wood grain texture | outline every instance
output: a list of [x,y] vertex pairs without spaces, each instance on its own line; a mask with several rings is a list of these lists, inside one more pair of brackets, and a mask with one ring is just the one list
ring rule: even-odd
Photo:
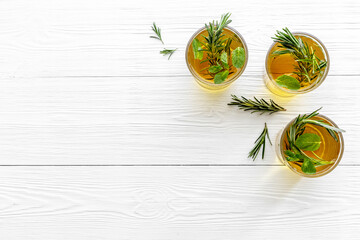
[[[359,85],[358,77],[348,77],[329,76],[321,87],[311,93],[295,98],[279,98],[268,92],[261,79],[254,77],[241,77],[230,89],[217,93],[209,93],[198,87],[191,77],[141,77],[128,79],[124,77],[104,78],[21,78],[0,80],[0,165],[31,164],[59,165],[68,164],[241,164],[280,164],[275,157],[274,147],[268,146],[264,162],[260,158],[255,162],[246,158],[265,122],[268,124],[271,138],[273,142],[281,129],[299,113],[310,112],[322,106],[321,112],[332,119],[345,130],[345,153],[341,164],[360,164],[356,156],[358,149],[359,122],[353,120],[360,119],[360,111],[354,111],[354,96],[357,100],[357,88],[345,88],[340,91],[336,88],[344,82],[353,86]],[[255,96],[274,99],[280,104],[287,108],[286,112],[270,115],[259,115],[241,111],[232,106],[227,106],[231,93],[250,97]]]
[[[0,115],[0,165],[24,165],[43,164],[47,165],[88,164],[279,164],[275,157],[273,149],[268,152],[265,160],[252,163],[246,157],[264,122],[268,121],[272,140],[284,125],[299,113],[312,111],[323,105],[323,112],[348,131],[345,136],[346,148],[343,164],[359,164],[355,156],[357,145],[356,137],[359,133],[359,80],[360,4],[356,1],[343,1],[336,3],[304,1],[292,4],[276,1],[264,8],[264,1],[225,1],[209,3],[207,12],[200,11],[204,5],[203,1],[130,1],[125,4],[121,1],[49,0],[25,1],[0,1]],[[331,60],[330,73],[324,84],[318,90],[301,97],[289,99],[281,99],[269,93],[264,86],[262,79],[265,55],[275,30],[285,26],[298,31],[307,31],[319,37],[329,49]],[[243,76],[229,89],[221,93],[209,93],[197,87],[185,66],[184,53],[185,46],[192,33],[206,22],[229,10],[226,5],[233,6],[232,25],[243,34],[249,46],[250,59]],[[288,112],[272,116],[250,116],[226,105],[231,92],[240,95],[273,98],[288,108]],[[164,46],[149,37],[151,33],[150,26],[154,20],[161,26],[166,46],[179,48],[170,61],[157,53]],[[309,3],[312,8],[301,11]]]
[[[319,239],[357,239],[360,234],[359,182],[358,139],[360,132],[359,80],[360,74],[360,2],[355,0],[329,1],[306,0],[295,2],[275,0],[220,1],[187,0],[179,1],[158,0],[154,1],[84,0],[1,0],[0,8],[0,240],[81,240],[144,239],[148,240],[239,239]],[[282,127],[299,113],[309,112],[323,105],[323,112],[345,130],[345,152],[341,163],[330,175],[317,179],[300,178],[278,162],[273,148],[267,148],[266,159],[253,162],[246,157],[266,120],[273,141]],[[264,60],[274,31],[286,26],[295,31],[304,31],[316,35],[328,48],[331,60],[329,76],[321,87],[308,94],[294,98],[280,98],[270,93],[263,84]],[[229,11],[233,13],[231,26],[241,32],[249,48],[249,62],[243,75],[233,86],[222,92],[210,93],[197,86],[186,67],[184,57],[186,44],[193,33],[205,23]],[[288,111],[270,116],[251,115],[226,105],[232,93],[249,97],[255,96],[273,99],[286,107]],[[149,37],[153,20],[161,27],[166,46]],[[158,53],[164,47],[179,48],[170,61]]]
[[[224,12],[231,11],[233,21],[231,25],[243,35],[249,47],[249,63],[244,73],[246,76],[262,73],[266,53],[272,42],[271,38],[277,30],[287,26],[294,31],[305,31],[313,34],[323,41],[329,50],[331,61],[330,75],[360,75],[359,64],[360,2],[355,0],[335,1],[318,1],[306,0],[299,2],[290,2],[281,0],[273,1],[269,4],[265,1],[230,1],[206,2],[206,11],[204,11],[204,1],[196,1],[188,0],[175,2],[166,0],[148,1],[135,0],[126,2],[115,0],[102,1],[98,0],[66,0],[62,1],[50,0],[36,0],[32,1],[13,0],[0,2],[0,52],[1,76],[21,77],[58,76],[177,76],[189,75],[184,59],[184,50],[191,35],[205,23],[219,17]],[[169,62],[158,53],[164,47],[157,41],[148,37],[152,34],[150,27],[154,20],[161,26],[166,47],[180,48]]]
[[359,234],[360,212],[358,205],[360,198],[359,191],[354,191],[360,183],[358,177],[359,167],[340,166],[333,173],[318,179],[309,179],[301,178],[291,172],[285,167],[259,167],[67,167],[1,167],[0,172],[0,235],[2,239],[37,239],[66,239],[70,240],[113,239],[192,239],[196,238],[207,239],[288,239],[291,235],[295,239],[357,239]]

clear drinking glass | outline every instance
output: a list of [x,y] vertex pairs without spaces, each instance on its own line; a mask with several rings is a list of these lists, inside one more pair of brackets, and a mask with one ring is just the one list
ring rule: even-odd
[[248,51],[247,46],[244,39],[239,32],[234,29],[230,27],[224,28],[225,37],[232,37],[233,41],[231,44],[231,48],[234,49],[237,47],[242,47],[245,51],[245,61],[244,65],[233,74],[229,74],[228,78],[224,82],[219,84],[215,84],[212,80],[208,80],[199,74],[199,69],[204,67],[204,65],[200,64],[200,60],[195,60],[192,48],[192,43],[195,38],[199,38],[200,41],[203,41],[202,35],[208,36],[205,26],[193,34],[188,43],[186,48],[185,55],[187,66],[189,70],[199,85],[207,89],[214,90],[218,90],[223,89],[231,85],[235,80],[239,78],[245,69],[247,64],[248,58]]
[[[337,133],[338,141],[332,138],[325,128],[320,127],[315,125],[307,124],[305,132],[310,132],[318,134],[321,138],[323,147],[320,147],[315,153],[319,156],[325,160],[330,161],[334,161],[334,163],[328,165],[317,167],[317,170],[315,174],[306,174],[302,171],[300,166],[292,162],[287,161],[284,153],[285,149],[285,145],[287,142],[287,132],[290,126],[296,118],[295,118],[287,124],[284,129],[280,131],[277,137],[275,146],[277,155],[280,160],[290,169],[297,174],[301,176],[313,178],[323,176],[334,170],[339,163],[342,157],[344,149],[344,141],[343,136],[341,132]],[[310,119],[321,120],[337,128],[339,127],[331,120],[327,117],[320,114]]]
[[[286,59],[281,59],[281,62],[279,56],[277,60],[271,54],[276,50],[278,50],[279,43],[274,42],[270,47],[267,53],[265,63],[265,72],[264,81],[268,89],[275,94],[286,97],[288,97],[309,92],[315,89],[320,86],[327,76],[329,70],[330,64],[330,60],[328,52],[326,48],[322,42],[314,36],[310,34],[302,32],[294,32],[293,35],[301,38],[303,42],[308,43],[309,47],[313,47],[315,51],[316,56],[323,60],[327,61],[327,65],[320,76],[308,86],[301,88],[298,90],[292,90],[279,86],[275,81],[278,76],[282,75],[281,71],[282,72],[287,71],[285,70],[293,65],[291,64],[287,64],[291,66],[285,66]],[[289,54],[281,55],[281,58],[289,58],[292,56]],[[290,73],[292,71],[289,69]],[[273,71],[270,70],[273,69]]]

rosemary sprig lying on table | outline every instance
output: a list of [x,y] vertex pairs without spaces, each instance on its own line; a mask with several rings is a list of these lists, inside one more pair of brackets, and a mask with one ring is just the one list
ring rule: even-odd
[[[163,45],[164,43],[162,39],[161,33],[161,29],[158,27],[157,27],[155,22],[153,22],[152,28],[153,32],[157,35],[155,36],[150,36],[150,38],[158,39],[158,40],[162,42]],[[167,56],[168,54],[168,60],[170,59],[173,54],[177,49],[178,48],[174,49],[168,49],[164,48],[161,52],[160,50],[160,54],[163,54],[163,56]]]
[[[275,56],[286,54],[291,54],[294,58],[297,63],[295,66],[295,70],[293,74],[297,75],[297,79],[299,83],[298,88],[300,88],[304,81],[309,83],[323,73],[323,69],[327,66],[327,61],[319,59],[316,55],[312,47],[309,47],[307,43],[304,43],[300,37],[296,38],[289,30],[288,28],[284,28],[282,32],[278,31],[272,39],[276,42],[280,44],[280,50],[274,51],[273,54]],[[282,80],[281,83],[286,88],[286,83],[284,84]],[[289,76],[287,80],[290,81]],[[297,90],[296,88],[291,90]]]
[[150,38],[158,39],[158,40],[162,42],[163,45],[164,43],[162,39],[161,33],[161,29],[157,27],[155,22],[153,22],[152,28],[153,32],[157,35],[155,36],[150,36]]
[[178,48],[174,49],[165,49],[161,51],[160,50],[160,54],[163,54],[164,56],[168,55],[169,56],[168,59],[169,61],[170,58],[177,49]]
[[270,98],[270,103],[265,100],[261,98],[260,100],[255,97],[254,98],[255,100],[248,99],[242,96],[241,95],[241,99],[239,98],[235,95],[231,95],[232,97],[233,102],[228,103],[228,105],[235,105],[239,107],[239,109],[243,109],[245,111],[252,111],[251,113],[257,112],[261,112],[261,114],[267,112],[270,114],[280,111],[285,111],[287,110],[276,103],[271,99]]
[[266,138],[267,137],[271,145],[272,145],[271,141],[269,137],[268,130],[266,123],[265,122],[265,126],[262,132],[258,138],[255,142],[255,146],[254,147],[249,153],[248,157],[250,157],[254,160],[253,161],[255,160],[257,156],[260,151],[260,150],[262,146],[262,159],[264,159],[265,150]]
[[[321,108],[309,114],[299,115],[290,126],[288,131],[286,132],[288,144],[286,145],[286,149],[284,152],[287,157],[286,158],[287,161],[292,162],[302,163],[301,166],[302,171],[307,174],[316,174],[316,167],[326,165],[333,164],[335,161],[327,161],[317,156],[314,152],[320,148],[321,143],[321,139],[319,135],[312,133],[304,133],[306,124],[310,124],[319,126],[325,128],[332,137],[338,142],[337,132],[344,132],[344,130],[334,127],[320,120],[311,119],[319,114],[319,112]],[[304,151],[311,151],[317,158],[309,157]]]

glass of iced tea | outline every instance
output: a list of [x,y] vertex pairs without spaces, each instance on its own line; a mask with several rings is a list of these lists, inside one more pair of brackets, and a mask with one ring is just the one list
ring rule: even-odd
[[273,38],[274,42],[269,49],[266,57],[265,68],[266,72],[264,78],[265,83],[269,90],[278,95],[283,96],[292,96],[309,92],[320,86],[328,74],[330,61],[328,52],[323,43],[313,35],[301,32],[296,32],[292,33],[286,28],[278,32]]
[[202,28],[195,32],[188,42],[185,54],[186,62],[189,70],[197,82],[203,87],[212,90],[219,90],[227,87],[241,76],[246,66],[248,58],[248,50],[245,41],[239,32],[227,25],[232,21],[229,20],[230,14],[226,14],[221,17],[220,21],[214,21],[207,24]]
[[320,177],[334,170],[339,163],[342,157],[344,149],[344,141],[342,133],[344,130],[339,129],[335,123],[326,116],[318,114],[318,111],[312,112],[314,113],[301,115],[289,122],[279,134],[276,140],[276,152],[280,160],[295,173],[305,177]]

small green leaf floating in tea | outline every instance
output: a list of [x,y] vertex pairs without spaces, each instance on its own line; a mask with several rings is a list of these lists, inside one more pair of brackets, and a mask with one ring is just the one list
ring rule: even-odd
[[313,163],[307,158],[305,158],[303,163],[301,167],[301,170],[306,174],[314,174],[316,173],[316,169]]
[[227,53],[225,52],[223,52],[220,57],[220,60],[223,62],[221,63],[228,64],[228,60]]
[[320,148],[321,140],[320,136],[316,134],[310,133],[305,133],[301,135],[296,139],[295,144],[297,147],[303,150],[310,151],[315,151],[319,149]]
[[293,152],[289,150],[286,150],[285,153],[287,155],[286,159],[291,162],[292,161],[297,162],[295,161],[303,160],[304,158],[304,156],[300,154],[296,154]]
[[211,73],[216,73],[222,70],[223,68],[219,65],[214,65],[212,66],[207,70]]
[[244,65],[245,61],[245,52],[244,48],[240,47],[237,47],[236,49],[232,51],[232,63],[236,68],[240,68]]
[[226,70],[226,71],[221,72],[217,73],[214,77],[214,82],[215,84],[219,84],[225,81],[228,75],[229,75],[229,71]]
[[291,90],[296,90],[300,89],[301,86],[299,82],[296,78],[286,75],[280,75],[276,80],[276,82],[279,86],[284,87]]
[[203,57],[203,52],[201,47],[201,43],[198,39],[194,39],[192,43],[193,50],[194,54],[194,58],[197,59],[201,60]]

